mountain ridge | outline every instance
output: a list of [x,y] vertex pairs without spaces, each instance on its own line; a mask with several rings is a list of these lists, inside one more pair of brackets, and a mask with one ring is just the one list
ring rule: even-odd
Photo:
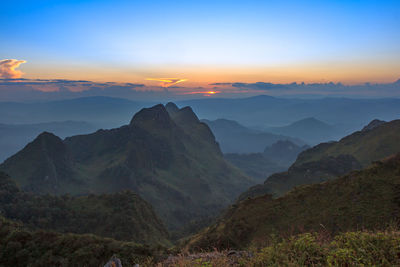
[[194,250],[227,249],[242,249],[251,246],[259,246],[270,242],[280,236],[291,235],[300,233],[322,231],[329,235],[333,235],[340,232],[351,231],[362,229],[369,230],[385,230],[392,223],[398,224],[400,217],[400,153],[399,153],[374,163],[370,166],[359,171],[355,171],[331,181],[297,187],[285,195],[275,199],[270,194],[244,200],[232,206],[220,217],[218,221],[195,236],[186,244],[187,248]]
[[203,119],[202,121],[208,125],[214,134],[220,146],[223,153],[254,153],[263,152],[265,147],[271,145],[280,140],[289,140],[294,143],[304,145],[304,142],[296,138],[251,129],[244,126],[235,121],[226,119],[219,119],[212,121]]
[[[133,116],[129,125],[107,130],[99,130],[90,134],[74,136],[59,141],[59,151],[65,151],[65,155],[69,155],[73,162],[63,171],[67,171],[76,183],[61,184],[52,188],[42,186],[44,177],[48,176],[49,171],[45,163],[30,165],[37,157],[41,158],[40,139],[37,138],[24,149],[8,159],[1,165],[0,169],[10,174],[24,189],[39,193],[73,194],[108,193],[129,189],[138,194],[153,205],[157,213],[167,224],[170,229],[176,229],[193,219],[215,215],[238,196],[246,188],[255,182],[223,159],[219,146],[207,125],[198,121],[197,117],[190,108],[182,108],[172,117],[163,105],[159,104],[149,108],[144,108]],[[38,177],[36,174],[38,169],[44,173]],[[51,181],[58,181],[55,176]],[[33,146],[34,150],[26,149]]]
[[242,193],[239,199],[258,196],[265,194],[271,194],[275,197],[282,196],[296,186],[315,183],[333,179],[350,171],[363,168],[375,161],[400,151],[400,143],[396,141],[400,139],[400,120],[396,120],[389,122],[380,124],[366,131],[358,131],[343,138],[338,142],[322,143],[301,152],[294,163],[289,167],[288,171],[274,174],[268,177],[263,184],[254,186]]

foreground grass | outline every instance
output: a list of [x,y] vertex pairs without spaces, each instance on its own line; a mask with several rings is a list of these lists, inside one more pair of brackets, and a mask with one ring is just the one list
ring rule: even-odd
[[251,248],[246,251],[215,251],[191,254],[185,253],[175,256],[167,256],[167,250],[151,248],[131,242],[118,241],[93,235],[63,234],[46,231],[33,231],[25,230],[21,224],[0,217],[0,266],[103,266],[113,254],[120,258],[124,267],[133,266],[137,263],[144,267],[148,266],[169,267],[193,267],[262,266],[400,266],[400,232],[396,230],[379,231],[373,232],[367,231],[347,232],[331,237],[328,232],[312,233],[305,233],[287,238],[272,238],[269,244],[262,248]]
[[217,267],[234,266],[345,266],[400,266],[400,232],[392,230],[384,232],[371,232],[363,231],[342,233],[332,238],[323,233],[305,233],[284,240],[272,242],[270,245],[261,249],[254,249],[250,252],[244,253],[239,251],[234,253],[226,251],[222,252],[214,251],[215,252],[181,255],[177,256],[161,263],[157,266],[196,267],[206,267],[213,266]]

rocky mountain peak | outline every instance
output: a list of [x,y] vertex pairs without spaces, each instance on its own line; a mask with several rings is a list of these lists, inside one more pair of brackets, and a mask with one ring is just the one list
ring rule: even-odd
[[134,125],[139,127],[143,127],[143,125],[146,129],[146,125],[153,125],[157,127],[160,127],[165,128],[170,127],[172,122],[170,117],[166,109],[162,104],[159,104],[149,108],[144,108],[134,115],[130,123],[130,125]]

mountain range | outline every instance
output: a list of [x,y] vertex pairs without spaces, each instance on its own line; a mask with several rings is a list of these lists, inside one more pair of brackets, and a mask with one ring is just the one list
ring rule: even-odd
[[295,160],[300,152],[301,152],[309,147],[307,145],[299,146],[287,140],[280,140],[275,143],[265,148],[263,153],[230,153],[224,154],[224,158],[238,168],[258,182],[262,182],[269,176],[275,173],[285,171]]
[[287,140],[280,140],[275,143],[265,148],[263,154],[264,157],[282,166],[289,167],[296,159],[299,154],[300,153],[305,150],[309,148],[309,146],[307,145],[298,145],[294,143]]
[[164,106],[160,104],[149,108],[145,108],[135,114],[128,125],[108,130],[99,130],[94,133],[69,137],[63,140],[51,133],[45,132],[41,134],[24,148],[0,165],[0,169],[13,177],[22,190],[40,194],[50,193],[59,195],[67,193],[74,195],[86,195],[92,193],[111,193],[129,189],[136,193],[153,205],[157,214],[167,225],[169,229],[177,229],[194,219],[215,215],[233,200],[245,189],[254,184],[253,180],[225,161],[214,136],[206,124],[201,123],[190,107],[179,108],[171,102]]
[[[322,143],[310,148],[298,139],[251,129],[229,120],[200,121],[190,107],[178,108],[173,102],[142,109],[133,116],[128,125],[62,138],[50,132],[43,132],[21,150],[0,164],[0,238],[0,263],[19,266],[34,263],[73,264],[77,259],[87,265],[101,265],[114,253],[118,253],[125,264],[150,262],[149,258],[157,254],[156,250],[136,243],[155,245],[165,253],[171,252],[161,248],[182,237],[181,243],[188,250],[240,249],[268,247],[249,260],[256,260],[263,253],[292,242],[300,245],[299,252],[309,251],[309,244],[298,242],[314,234],[291,237],[302,233],[319,232],[318,237],[325,238],[334,245],[333,237],[340,233],[362,229],[373,231],[397,227],[400,212],[400,144],[400,120],[388,121],[374,120],[360,130],[336,141]],[[258,153],[222,153],[222,139],[215,138],[211,128],[213,123],[221,124],[225,138],[237,135],[231,145],[259,144]],[[283,128],[301,134],[298,125],[309,125],[308,131],[327,126],[327,135],[331,126],[310,118]],[[259,142],[267,137],[284,137],[266,145]],[[266,134],[259,140],[253,136]],[[264,180],[263,184],[253,185]]]
[[264,128],[285,125],[307,118],[316,118],[331,125],[341,126],[343,136],[355,131],[376,118],[389,121],[397,118],[400,111],[400,99],[394,98],[368,99],[344,98],[336,98],[332,97],[328,98],[304,99],[298,98],[281,98],[264,95],[254,96],[254,97],[231,99],[216,98],[191,100],[176,102],[180,105],[190,105],[199,117],[214,120],[220,118],[225,118],[231,120],[235,120],[246,126],[260,126]]
[[396,141],[400,139],[400,120],[393,120],[395,121],[377,124],[373,121],[374,127],[369,124],[362,131],[358,131],[336,142],[322,143],[314,147],[308,149],[300,153],[296,160],[286,172],[277,173],[268,177],[262,185],[255,185],[241,195],[240,199],[257,196],[265,194],[271,194],[275,196],[281,196],[296,186],[321,182],[329,180],[353,170],[364,168],[374,161],[378,160],[400,151],[400,143]]
[[336,140],[338,137],[342,137],[340,131],[333,126],[312,117],[310,117],[292,123],[286,126],[276,127],[270,127],[266,129],[268,131],[272,133],[295,137],[299,138],[303,140],[309,144],[313,145],[332,140]]
[[219,119],[212,121],[203,119],[202,121],[208,125],[214,134],[219,144],[223,153],[252,153],[263,152],[266,147],[271,145],[280,140],[289,140],[296,144],[304,145],[304,142],[296,138],[252,129],[246,127],[233,120]]
[[103,127],[107,128],[119,126],[127,122],[131,119],[132,114],[138,111],[143,107],[151,105],[151,103],[142,103],[120,98],[98,96],[93,97],[86,97],[71,99],[52,101],[45,101],[28,103],[22,102],[1,102],[0,107],[0,112],[1,116],[0,123],[9,124],[33,124],[56,121],[84,121],[89,122],[97,127]]
[[[359,129],[373,119],[377,118],[388,121],[396,119],[400,111],[400,100],[395,98],[379,99],[331,98],[304,99],[297,98],[281,98],[262,95],[254,97],[230,99],[218,98],[177,101],[178,106],[190,106],[201,119],[215,120],[221,118],[236,121],[240,124],[251,128],[265,129],[286,126],[305,118],[315,118],[333,127],[338,131],[335,137],[340,138],[349,134]],[[133,113],[144,107],[153,105],[156,103],[134,101],[125,99],[106,97],[86,97],[54,101],[25,103],[5,102],[0,102],[0,123],[9,124],[27,124],[57,121],[86,121],[99,128],[111,128],[128,123]],[[330,135],[328,140],[321,140],[325,142],[331,140]]]

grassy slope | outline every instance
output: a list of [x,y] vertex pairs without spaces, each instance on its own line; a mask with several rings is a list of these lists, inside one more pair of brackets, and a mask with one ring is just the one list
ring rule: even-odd
[[276,199],[268,195],[243,201],[231,207],[220,219],[216,224],[211,226],[193,238],[189,243],[189,247],[194,248],[234,247],[241,248],[251,245],[260,245],[268,243],[274,235],[283,236],[304,232],[324,230],[330,233],[361,229],[383,229],[392,223],[398,223],[400,211],[400,154],[379,162],[361,171],[356,171],[332,181],[311,185],[302,186],[294,189],[284,196]]
[[366,231],[349,232],[341,233],[333,237],[327,235],[323,232],[317,233],[308,233],[292,236],[288,238],[272,240],[266,247],[255,249],[250,252],[245,251],[233,252],[228,250],[207,252],[186,255],[184,254],[169,258],[162,263],[168,266],[183,266],[198,267],[207,266],[230,267],[234,266],[238,267],[257,266],[388,266],[400,266],[400,233],[392,228],[387,230],[374,232]]

